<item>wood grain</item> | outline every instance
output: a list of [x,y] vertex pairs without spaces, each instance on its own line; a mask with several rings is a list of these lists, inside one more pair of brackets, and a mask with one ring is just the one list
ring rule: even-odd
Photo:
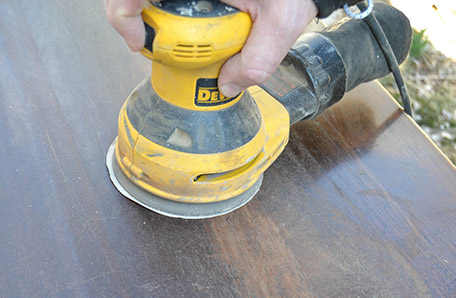
[[208,296],[212,297],[393,296],[456,296],[456,170],[409,117],[405,115],[377,83],[365,84],[352,92],[338,104],[315,120],[297,123],[292,129],[289,144],[284,152],[266,173],[260,192],[248,205],[228,215],[213,219],[192,221],[171,219],[153,213],[122,197],[111,184],[105,166],[106,152],[116,133],[118,111],[127,95],[149,71],[150,63],[139,55],[130,53],[119,36],[107,23],[101,1],[24,1],[2,0],[0,6],[0,296],[10,297],[51,296],[102,297],[146,296],[151,297]]

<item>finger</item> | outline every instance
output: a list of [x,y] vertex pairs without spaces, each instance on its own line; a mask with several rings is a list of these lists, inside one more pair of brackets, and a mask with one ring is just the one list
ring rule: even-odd
[[[266,1],[262,2],[263,6],[252,7],[245,7],[249,12],[253,21],[252,29],[248,38],[241,52],[229,59],[222,68],[220,73],[218,85],[223,95],[230,97],[235,96],[244,89],[250,86],[264,83],[272,74],[286,55],[288,51],[310,21],[317,13],[313,3],[313,6],[308,6],[306,1],[298,0],[300,1],[278,1],[273,3]],[[234,0],[229,0],[230,4],[236,5],[238,1]],[[282,4],[277,6],[271,4]]]
[[251,85],[263,83],[272,73],[280,61],[283,57],[287,50],[285,44],[280,42],[273,32],[271,26],[266,22],[258,20],[253,25],[250,35],[241,52],[230,58],[223,66],[220,73],[218,82],[220,90],[225,96],[232,97],[237,95],[244,89]]
[[145,0],[108,0],[106,4],[106,9],[108,20],[113,27],[118,31],[125,40],[130,49],[135,52],[140,50],[144,47],[145,39],[145,29],[141,15],[141,12],[145,4]]

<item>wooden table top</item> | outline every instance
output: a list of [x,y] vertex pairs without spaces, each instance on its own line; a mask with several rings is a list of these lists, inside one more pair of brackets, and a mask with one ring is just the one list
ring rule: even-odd
[[139,55],[130,53],[120,36],[107,24],[102,1],[61,1],[1,0],[0,8],[0,297],[58,296],[96,297],[105,296],[217,297],[378,296],[456,296],[456,170],[418,127],[375,82],[357,88],[338,104],[315,120],[297,123],[292,129],[288,146],[276,162],[266,172],[261,190],[250,203],[229,215],[207,220],[179,220],[160,216],[124,198],[112,185],[105,166],[105,155],[117,132],[117,116],[124,99],[150,70],[150,63]]

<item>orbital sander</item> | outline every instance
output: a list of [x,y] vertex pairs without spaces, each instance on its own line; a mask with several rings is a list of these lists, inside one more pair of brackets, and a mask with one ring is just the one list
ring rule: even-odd
[[[151,3],[141,12],[146,29],[146,43],[141,53],[152,60],[152,71],[129,96],[121,109],[118,120],[118,136],[108,150],[107,166],[114,185],[123,195],[147,208],[163,215],[182,218],[207,218],[225,214],[239,208],[251,200],[260,188],[264,172],[282,152],[288,141],[290,125],[300,120],[313,118],[340,100],[345,93],[360,84],[387,75],[390,71],[381,49],[364,20],[345,20],[322,31],[304,34],[291,49],[274,74],[264,85],[251,87],[234,97],[225,97],[218,90],[217,79],[223,63],[241,50],[249,34],[252,24],[249,15],[217,0],[165,0]],[[381,25],[399,62],[405,60],[411,42],[411,29],[407,18],[393,7],[378,2],[373,12]]]

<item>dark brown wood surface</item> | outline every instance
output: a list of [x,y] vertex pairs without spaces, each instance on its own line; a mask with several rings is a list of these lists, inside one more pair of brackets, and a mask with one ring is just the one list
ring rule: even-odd
[[51,296],[102,297],[139,296],[162,297],[201,297],[404,296],[456,296],[456,170],[407,115],[406,116],[377,83],[366,84],[352,92],[340,103],[315,120],[299,123],[292,128],[289,145],[265,175],[261,191],[248,205],[228,215],[208,220],[177,220],[157,215],[122,197],[111,183],[105,165],[106,150],[116,136],[117,114],[126,96],[149,71],[150,63],[139,55],[130,53],[117,33],[106,23],[102,1],[61,1],[1,0],[0,5],[0,297],[47,297]]

